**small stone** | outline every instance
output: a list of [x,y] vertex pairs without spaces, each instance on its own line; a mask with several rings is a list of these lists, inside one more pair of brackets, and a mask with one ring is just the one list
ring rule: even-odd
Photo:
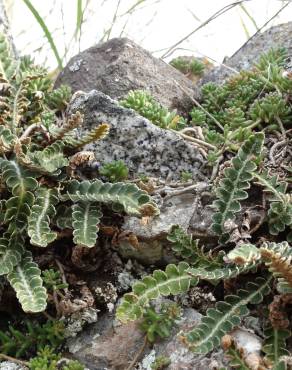
[[[62,84],[66,84],[71,87],[73,92],[79,90],[83,90],[87,92],[94,89],[101,91],[115,99],[120,99],[126,96],[130,90],[141,89],[147,90],[151,94],[165,107],[171,109],[176,109],[181,113],[187,114],[193,106],[192,97],[198,98],[198,94],[195,86],[188,78],[171,66],[160,59],[154,58],[150,53],[127,38],[114,38],[105,43],[99,44],[88,49],[73,57],[58,77],[56,83],[56,87]],[[183,92],[187,90],[187,95]]]
[[291,56],[292,50],[291,31],[292,33],[292,21],[287,23],[278,25],[270,28],[262,33],[257,33],[252,37],[233,55],[231,57],[224,60],[224,65],[213,69],[208,73],[204,77],[200,82],[200,85],[212,81],[212,82],[221,83],[225,81],[230,76],[244,69],[250,69],[263,53],[267,52],[272,48],[284,47],[287,51],[287,55]]

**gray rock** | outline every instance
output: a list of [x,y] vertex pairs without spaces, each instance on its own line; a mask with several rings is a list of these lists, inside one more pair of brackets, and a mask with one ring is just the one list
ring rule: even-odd
[[74,92],[78,90],[82,90],[88,92],[94,89],[101,91],[115,99],[119,99],[125,96],[130,90],[141,89],[148,90],[161,104],[170,109],[176,109],[180,112],[186,113],[189,112],[193,104],[189,96],[187,96],[179,86],[186,90],[190,96],[198,96],[196,89],[190,80],[181,73],[171,66],[159,59],[154,58],[150,53],[127,38],[115,38],[105,43],[94,46],[73,57],[57,78],[56,85],[65,84],[70,85]]
[[[201,218],[202,213],[208,215],[208,208],[203,208],[198,194],[190,192],[171,197],[162,202],[159,216],[152,219],[146,225],[142,224],[140,220],[134,217],[126,217],[122,229],[135,235],[139,242],[139,248],[134,248],[126,238],[119,241],[118,251],[121,256],[125,258],[133,258],[138,260],[145,264],[153,264],[158,262],[165,264],[170,263],[175,261],[174,255],[166,238],[170,230],[173,225],[178,225],[186,231],[190,231],[195,238],[199,238],[208,243],[216,241],[216,237],[210,228],[211,224],[211,218],[214,212],[209,210],[210,217],[206,219]],[[208,184],[205,182],[197,182],[198,193],[208,189]]]
[[4,361],[0,363],[0,370],[27,370],[28,368],[10,361]]
[[128,367],[135,355],[143,345],[144,335],[138,328],[136,324],[132,322],[126,325],[114,326],[114,316],[109,314],[104,314],[97,323],[76,338],[72,338],[68,343],[70,352],[73,353],[75,358],[81,362],[91,370],[124,370]]
[[191,308],[184,309],[184,314],[177,327],[174,334],[170,337],[163,341],[155,343],[153,348],[155,351],[155,357],[164,356],[170,359],[172,363],[166,368],[169,370],[207,370],[205,369],[215,370],[227,365],[226,359],[224,359],[223,351],[220,349],[214,351],[208,355],[197,355],[188,350],[188,349],[177,334],[180,332],[186,332],[198,325],[202,317],[200,313]]
[[[72,338],[67,342],[70,353],[91,370],[122,370],[127,369],[134,357],[142,348],[144,339],[144,335],[139,329],[136,323],[130,322],[131,323],[121,325],[115,322],[113,315],[107,313],[102,316],[97,323],[86,329],[80,334],[76,338]],[[169,370],[217,370],[223,367],[230,369],[228,365],[228,361],[225,357],[222,349],[218,348],[206,355],[198,355],[190,352],[181,339],[179,333],[189,331],[200,323],[202,315],[192,308],[185,308],[181,318],[173,329],[171,334],[168,338],[155,342],[153,346],[146,345],[138,365],[138,369],[151,370],[151,365],[159,355],[171,359],[171,364],[166,368]],[[253,333],[241,328],[237,328],[230,334],[237,347],[243,350],[247,360],[254,360],[259,357],[262,347],[262,341]],[[172,302],[164,298],[155,303],[159,306],[162,303]]]
[[102,122],[107,122],[110,126],[110,133],[106,138],[87,147],[87,149],[93,150],[97,160],[101,163],[110,162],[114,160],[123,160],[129,168],[131,174],[137,176],[138,173],[158,178],[169,179],[179,179],[182,171],[187,171],[192,173],[194,179],[203,178],[200,169],[205,163],[204,159],[196,148],[182,139],[174,132],[162,129],[154,125],[150,122],[137,114],[132,110],[121,107],[113,100],[101,92],[94,90],[88,93],[79,92],[74,95],[69,107],[69,112],[74,112],[79,111],[84,114],[84,123],[80,131],[81,136],[88,130],[93,128]]
[[[238,71],[251,68],[253,64],[257,61],[262,53],[266,53],[272,48],[285,47],[287,50],[290,57],[292,56],[292,41],[291,37],[292,29],[292,22],[283,24],[272,27],[264,32],[255,35],[245,44],[231,57],[224,60],[224,64]],[[200,85],[210,81],[221,83],[234,73],[231,69],[229,69],[224,66],[221,66],[212,70],[200,81]]]

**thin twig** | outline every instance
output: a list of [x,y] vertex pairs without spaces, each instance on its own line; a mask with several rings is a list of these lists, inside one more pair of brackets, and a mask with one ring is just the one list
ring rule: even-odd
[[163,199],[165,201],[175,196],[181,195],[186,193],[195,192],[199,192],[199,193],[208,189],[210,185],[208,183],[204,182],[199,182],[197,183],[192,185],[184,188],[172,191],[166,195]]
[[173,80],[174,83],[188,96],[190,100],[206,114],[209,118],[213,120],[216,125],[224,132],[224,129],[220,122],[211,114],[192,96],[188,93],[186,89],[181,86],[177,81]]
[[218,173],[220,164],[224,157],[223,156],[222,154],[217,160],[213,168],[212,173],[210,178],[210,182],[214,181]]
[[[65,274],[63,266],[58,259],[55,259],[55,261],[60,271],[63,284],[68,285]],[[64,290],[66,295],[70,294],[69,293],[69,291],[67,287],[65,287]]]
[[217,11],[210,17],[205,21],[198,26],[197,28],[181,39],[172,46],[163,54],[161,58],[163,59],[170,56],[174,51],[175,48],[179,45],[185,41],[194,34],[209,23],[220,16],[233,8],[238,5],[251,0],[239,0],[224,7]]
[[182,133],[179,131],[175,131],[177,130],[169,129],[173,132],[177,134],[186,140],[196,143],[196,144],[201,145],[208,148],[213,150],[217,149],[216,147],[211,144],[208,143],[199,139],[193,137]]
[[38,130],[43,132],[47,140],[50,140],[49,134],[45,126],[41,124],[34,123],[26,128],[26,129],[23,133],[20,138],[20,141],[22,141],[31,135],[33,132]]
[[28,362],[21,360],[15,358],[4,354],[0,353],[0,359],[2,359],[16,363],[27,367],[29,366],[29,362]]

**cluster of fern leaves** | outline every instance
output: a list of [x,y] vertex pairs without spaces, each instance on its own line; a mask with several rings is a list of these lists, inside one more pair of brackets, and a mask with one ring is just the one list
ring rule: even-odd
[[157,208],[146,193],[133,184],[117,182],[113,184],[103,182],[97,179],[93,181],[81,180],[75,170],[94,158],[93,153],[81,150],[86,144],[104,138],[110,129],[106,123],[98,125],[91,131],[80,138],[76,137],[75,129],[82,124],[82,115],[78,112],[63,119],[62,125],[57,119],[56,112],[64,109],[70,95],[68,89],[64,87],[52,91],[52,82],[43,68],[34,65],[33,61],[28,58],[23,58],[17,61],[12,58],[8,44],[3,36],[0,36],[0,138],[1,200],[0,275],[6,277],[15,291],[24,312],[39,312],[45,310],[47,302],[47,293],[42,281],[41,272],[32,257],[36,248],[44,248],[56,241],[63,228],[72,228],[74,243],[91,248],[96,244],[98,225],[102,216],[101,203],[115,210],[138,216],[157,214]]
[[[229,287],[223,301],[217,302],[214,308],[209,308],[198,326],[186,333],[180,333],[180,337],[190,350],[198,354],[207,354],[222,343],[226,335],[233,331],[252,310],[254,315],[259,305],[273,301],[273,297],[292,297],[292,248],[289,244],[292,239],[292,218],[291,167],[283,166],[277,176],[278,169],[269,162],[269,141],[275,137],[283,146],[287,159],[290,154],[292,113],[291,104],[292,82],[291,76],[284,69],[286,55],[284,49],[277,49],[262,56],[251,71],[242,71],[221,85],[209,83],[202,87],[202,102],[192,110],[190,125],[201,126],[205,141],[216,148],[208,153],[209,162],[218,164],[226,157],[230,159],[213,183],[214,200],[213,204],[214,212],[211,231],[218,236],[218,246],[213,253],[204,253],[199,240],[195,240],[178,226],[174,226],[168,237],[174,252],[181,260],[177,265],[173,264],[167,265],[165,270],[156,270],[133,285],[132,292],[125,294],[117,310],[117,318],[123,322],[140,319],[146,316],[152,301],[162,297],[187,293],[191,287],[209,282],[213,285],[226,284],[232,279],[231,292]],[[260,368],[278,370],[286,369],[287,359],[291,354],[286,349],[287,339],[291,339],[292,324],[287,313],[283,312],[286,319],[280,324],[273,319],[271,314],[259,318],[263,329],[263,356],[258,359]],[[263,209],[264,217],[261,221],[261,226],[256,236],[243,232],[242,224],[243,204],[248,201],[254,204],[253,200],[254,194],[261,194],[264,201]],[[231,340],[225,351],[231,359],[231,365],[237,368],[250,369],[245,359],[243,351]]]

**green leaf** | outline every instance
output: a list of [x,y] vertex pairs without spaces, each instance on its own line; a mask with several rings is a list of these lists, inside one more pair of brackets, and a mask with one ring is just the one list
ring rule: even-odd
[[58,194],[56,189],[49,189],[42,187],[37,190],[36,194],[36,198],[31,210],[31,213],[28,219],[28,235],[29,235],[31,244],[42,247],[46,247],[50,243],[56,239],[57,233],[50,230],[50,219],[55,216],[56,212],[55,210],[55,206],[58,202]]
[[18,265],[14,267],[13,271],[9,273],[7,277],[9,282],[16,292],[17,297],[24,311],[33,313],[40,312],[44,311],[46,307],[47,297],[46,289],[43,286],[43,282],[41,278],[41,272],[36,263],[32,259],[31,253],[27,251]]
[[11,272],[15,266],[19,264],[24,253],[24,239],[19,235],[21,234],[16,233],[12,235],[6,232],[0,239],[0,275],[5,275]]
[[190,287],[195,285],[198,283],[198,279],[192,277],[187,272],[189,265],[182,261],[178,266],[171,264],[167,266],[165,272],[161,270],[155,270],[151,276],[147,276],[133,285],[133,292],[131,293],[125,294],[120,305],[117,310],[117,317],[120,321],[125,322],[135,320],[142,317],[145,308],[152,299],[156,299],[161,296],[175,295],[180,293],[184,293],[188,291]]
[[2,176],[8,188],[12,189],[12,194],[17,195],[21,194],[28,190],[32,190],[36,189],[37,185],[37,181],[32,177],[32,173],[28,170],[25,169],[21,166],[14,160],[7,160],[0,158],[0,167],[2,171]]
[[226,221],[234,220],[235,214],[240,211],[241,207],[239,200],[247,199],[248,195],[246,191],[250,186],[250,182],[253,177],[252,173],[256,168],[254,158],[260,155],[264,139],[264,133],[257,133],[252,135],[245,142],[238,152],[238,153],[232,160],[231,167],[224,170],[224,177],[220,182],[216,190],[217,200],[213,203],[218,212],[214,214],[212,227],[214,232],[219,235],[221,235],[220,240],[223,243],[229,240],[229,232],[225,226]]
[[131,215],[142,216],[148,216],[155,215],[159,213],[157,206],[152,202],[150,197],[146,192],[139,189],[136,185],[128,183],[104,183],[99,180],[89,181],[84,181],[80,182],[75,180],[69,182],[65,189],[66,193],[62,197],[63,200],[71,200],[74,202],[99,202],[107,204],[113,203],[122,205],[125,212]]
[[273,369],[280,369],[282,365],[281,364],[281,357],[290,355],[289,351],[286,348],[286,340],[290,337],[291,333],[287,330],[270,327],[264,331],[265,341],[264,339],[263,351],[266,355],[266,358],[274,364]]
[[216,304],[215,308],[211,308],[207,310],[207,316],[203,317],[200,324],[196,328],[185,334],[185,338],[189,347],[194,353],[205,354],[209,352],[220,345],[221,339],[224,335],[232,330],[235,326],[239,325],[242,317],[248,314],[249,311],[247,307],[248,304],[258,304],[263,300],[263,296],[269,293],[270,291],[269,285],[272,279],[272,275],[266,280],[259,278],[255,279],[255,282],[248,283],[247,290],[239,290],[237,295],[231,295],[226,297],[225,300]]
[[73,227],[74,243],[82,245],[89,247],[93,247],[96,242],[98,229],[98,225],[102,216],[99,206],[94,203],[88,203],[80,203],[72,205],[73,211],[72,215],[73,223],[72,222]]
[[40,167],[44,172],[53,173],[63,167],[67,166],[69,163],[68,159],[64,155],[63,151],[64,147],[64,143],[57,141],[52,144],[48,146],[43,150],[34,152],[30,155],[30,159],[34,162],[35,165]]

